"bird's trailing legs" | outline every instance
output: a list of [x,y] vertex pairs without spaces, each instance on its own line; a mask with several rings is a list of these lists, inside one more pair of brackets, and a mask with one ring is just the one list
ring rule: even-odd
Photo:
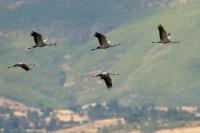
[[122,44],[118,43],[114,45],[111,45],[112,47],[121,45]]
[[101,49],[101,47],[98,47],[96,48],[90,50],[93,51]]
[[154,43],[160,43],[164,44],[175,43],[180,43],[180,41],[176,41],[164,42],[159,41],[157,42],[151,42]]
[[32,66],[35,67],[37,65],[35,64],[29,63],[28,66]]
[[169,43],[180,43],[180,41],[172,41]]
[[118,73],[107,73],[110,75],[121,75]]
[[53,46],[58,44],[56,42],[53,44],[46,45],[49,46]]

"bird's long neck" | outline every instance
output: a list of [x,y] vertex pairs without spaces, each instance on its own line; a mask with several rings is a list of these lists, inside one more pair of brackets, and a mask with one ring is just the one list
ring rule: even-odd
[[91,51],[99,50],[101,47],[96,47],[98,48],[91,49]]
[[7,67],[10,68],[19,67],[21,65],[18,64],[16,64],[12,66]]
[[38,46],[36,45],[33,46],[29,48],[26,49],[29,49],[36,48]]
[[156,42],[151,42],[154,43],[163,43],[160,41]]

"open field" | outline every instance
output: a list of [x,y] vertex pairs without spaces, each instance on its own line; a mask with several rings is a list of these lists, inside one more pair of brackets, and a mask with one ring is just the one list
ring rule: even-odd
[[[200,131],[200,127],[188,127],[186,128],[181,128],[169,129],[159,130],[151,133],[199,133]],[[89,126],[81,126],[75,127],[71,129],[61,130],[62,131],[52,132],[55,133],[79,133],[83,132],[92,133],[98,133],[98,131],[96,127],[92,128],[88,128],[91,126],[87,125]],[[118,130],[120,131],[111,132],[114,133],[142,133],[142,132],[134,130],[132,131],[126,132],[122,131]]]
[[125,120],[121,118],[119,119],[108,119],[95,121],[91,123],[80,125],[82,126],[76,126],[71,128],[58,131],[54,132],[55,133],[83,133],[81,132],[90,133],[97,133],[99,129],[101,129],[106,127],[110,127],[114,126],[113,127],[118,125],[122,125],[126,124]]
[[183,128],[169,129],[157,131],[154,133],[200,133],[200,127],[186,127],[188,128]]

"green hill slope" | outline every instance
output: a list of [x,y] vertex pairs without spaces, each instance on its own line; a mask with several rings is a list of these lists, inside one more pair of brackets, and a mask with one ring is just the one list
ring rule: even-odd
[[[79,62],[75,63],[72,70],[68,74],[68,82],[73,81],[77,83],[72,89],[65,91],[69,95],[74,95],[75,99],[78,103],[91,102],[95,100],[102,100],[119,99],[123,104],[132,105],[150,103],[166,105],[191,104],[198,105],[199,97],[200,75],[199,71],[200,69],[199,40],[200,32],[198,29],[200,22],[199,16],[200,14],[199,10],[200,2],[193,2],[193,3],[178,7],[164,10],[157,10],[155,14],[142,20],[124,25],[108,34],[108,38],[114,41],[118,41],[125,45],[111,49],[94,52],[89,52],[89,49],[95,47],[96,39],[90,42],[78,52],[78,55],[83,55]],[[113,77],[114,88],[108,92],[103,84],[98,84],[92,79],[88,79],[86,75],[93,70],[100,70],[108,70],[111,72],[119,72],[121,75],[117,77]],[[161,23],[175,36],[173,39],[182,41],[177,45],[155,45],[150,42],[158,40],[158,32],[156,26]]]
[[[90,39],[94,31],[101,29],[101,31],[109,31],[128,21],[135,19],[145,12],[144,14],[149,14],[145,11],[139,12],[133,8],[139,2],[130,0],[121,3],[121,0],[109,1],[100,1],[96,0],[92,2],[90,0],[80,1],[69,0],[67,1],[60,0],[56,1],[52,0],[37,1],[28,0],[30,1],[21,1],[13,0],[9,1],[3,0],[0,5],[0,16],[1,20],[0,25],[0,74],[1,72],[0,81],[0,95],[31,105],[37,106],[41,104],[41,103],[46,106],[52,106],[56,107],[61,106],[65,106],[73,103],[73,96],[64,94],[67,89],[63,88],[63,84],[68,76],[65,75],[62,66],[65,65],[63,56],[70,56],[84,42]],[[33,40],[30,36],[31,30],[35,30],[43,34],[46,39],[50,42],[56,40],[58,46],[28,51],[24,49],[33,45]],[[38,64],[32,71],[27,73],[22,71],[21,69],[8,69],[7,67],[22,61]],[[71,57],[70,64],[74,64],[79,60],[80,56],[79,55]],[[138,10],[144,8],[141,6],[137,6]],[[89,3],[93,6],[88,7]]]
[[[198,26],[200,22],[198,18],[200,14],[199,10],[200,2],[193,1],[189,4],[166,8],[151,8],[142,13],[142,15],[134,16],[139,9],[147,8],[144,6],[134,10],[133,6],[130,5],[127,11],[122,13],[117,9],[121,7],[125,7],[129,5],[128,1],[121,5],[119,0],[117,4],[110,9],[109,3],[106,7],[109,13],[105,15],[101,14],[92,22],[88,24],[83,15],[80,24],[77,18],[71,18],[70,22],[64,19],[55,24],[53,20],[59,20],[64,17],[56,19],[56,15],[48,19],[49,13],[44,11],[56,4],[50,0],[50,5],[35,11],[37,13],[33,17],[39,12],[44,12],[45,19],[40,20],[41,16],[36,19],[27,19],[28,13],[24,11],[35,12],[27,7],[16,9],[16,15],[10,16],[13,20],[17,17],[20,17],[19,13],[24,13],[23,17],[19,20],[23,22],[19,26],[10,22],[11,28],[5,29],[6,20],[2,23],[1,29],[9,31],[0,34],[1,41],[0,58],[0,70],[1,74],[0,79],[0,95],[28,104],[37,106],[42,103],[46,106],[56,107],[77,104],[82,104],[99,100],[104,101],[112,99],[117,99],[122,103],[128,105],[134,105],[146,103],[164,104],[168,105],[187,104],[198,104],[198,89],[200,85],[198,81],[200,77],[198,72],[199,68],[199,56],[198,52],[199,48],[198,42],[200,33]],[[93,24],[98,28],[104,27],[102,31],[112,31],[107,34],[109,39],[113,42],[119,42],[123,44],[122,46],[100,51],[92,52],[89,50],[97,46],[97,41],[94,39],[82,45],[77,45],[75,42],[79,43],[89,39],[88,28],[92,33]],[[32,39],[28,33],[34,28],[43,33],[49,38],[53,37],[61,43],[57,46],[29,51],[23,50],[32,44]],[[113,86],[112,90],[107,90],[104,84],[100,84],[94,79],[88,78],[89,72],[98,70],[101,70],[120,73],[122,75],[113,77]],[[155,45],[150,42],[158,40],[157,26],[161,22],[175,37],[172,39],[181,41],[180,45]],[[30,72],[24,72],[20,69],[7,69],[8,66],[21,61],[33,62],[38,66]],[[62,40],[66,36],[67,25],[73,21],[78,23],[71,26],[68,33],[76,31],[71,40],[66,39]],[[83,40],[74,41],[80,30],[73,30],[73,27],[83,27],[83,32],[80,32],[81,35],[87,32],[88,34]],[[0,8],[7,13],[13,12],[3,8]],[[97,10],[99,12],[103,6],[102,4]],[[99,26],[99,20],[105,20]],[[32,9],[38,7],[33,4]],[[117,22],[118,19],[123,19],[123,21]],[[4,13],[3,18],[8,19]],[[58,12],[65,12],[64,9]],[[53,26],[58,24],[58,28]],[[17,30],[11,31],[12,28]],[[95,1],[96,5],[99,1]],[[134,1],[136,5],[138,1]],[[86,22],[87,26],[83,26]],[[116,2],[112,1],[110,4]],[[128,11],[130,14],[125,13]]]

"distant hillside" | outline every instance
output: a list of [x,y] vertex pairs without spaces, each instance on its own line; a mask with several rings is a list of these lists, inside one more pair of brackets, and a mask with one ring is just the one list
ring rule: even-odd
[[[92,40],[85,46],[75,53],[73,56],[81,56],[80,61],[71,65],[72,69],[67,72],[67,77],[66,84],[74,81],[75,85],[65,91],[68,96],[74,95],[73,96],[75,102],[80,103],[97,100],[106,100],[117,99],[126,105],[135,105],[149,103],[173,106],[173,105],[186,104],[190,104],[199,105],[199,98],[198,94],[200,85],[199,82],[200,77],[199,70],[200,69],[199,64],[200,57],[199,52],[200,49],[199,42],[200,31],[198,29],[200,22],[198,17],[200,14],[199,9],[200,3],[196,1],[192,2],[192,3],[174,8],[164,10],[158,9],[153,16],[146,17],[141,20],[126,24],[115,30],[107,34],[109,39],[115,42],[120,42],[124,45],[111,49],[94,52],[89,52],[89,49],[95,47],[96,40]],[[122,75],[113,77],[113,81],[114,87],[109,91],[106,89],[104,84],[99,84],[94,80],[87,77],[88,73],[97,70],[106,70],[112,72],[117,72]],[[181,43],[177,45],[156,45],[151,43],[151,42],[159,39],[158,35],[157,26],[160,23],[164,25],[168,31],[169,31],[174,35],[173,40],[179,40]]]
[[[179,104],[184,103],[193,104],[197,104],[198,98],[198,56],[198,38],[199,32],[195,30],[198,28],[199,20],[198,20],[200,3],[195,1],[193,2],[174,7],[174,2],[153,0],[149,1],[132,0],[120,1],[122,0],[99,1],[95,0],[91,3],[89,0],[81,1],[62,1],[64,0],[36,1],[30,0],[15,4],[16,0],[10,1],[1,1],[0,12],[1,23],[0,26],[0,56],[0,71],[1,75],[0,80],[0,95],[31,105],[37,106],[41,104],[54,107],[81,104],[98,100],[103,100],[118,99],[123,103],[129,105],[146,103],[146,101],[158,104]],[[108,70],[112,72],[118,72],[122,75],[113,78],[114,88],[110,91],[106,90],[104,84],[98,84],[95,80],[87,78],[89,73],[97,70]],[[161,46],[150,43],[158,39],[156,26],[161,22],[171,33],[175,35],[174,39],[182,41],[180,46]],[[107,37],[113,42],[120,42],[124,45],[115,48],[96,52],[90,52],[90,49],[96,47],[97,41],[92,38],[94,31],[99,31],[105,33],[109,32]],[[46,39],[50,42],[57,41],[58,46],[29,51],[23,50],[33,44],[33,40],[29,35],[33,29],[44,34]],[[20,61],[32,62],[38,65],[30,72],[25,72],[20,69],[7,69],[8,66]],[[189,22],[185,20],[193,20]]]
[[98,30],[104,32],[110,31],[114,29],[120,25],[129,21],[138,19],[138,16],[143,17],[151,13],[149,11],[155,7],[164,7],[173,6],[183,2],[180,1],[190,1],[188,0],[138,0],[124,0],[126,1],[118,0],[113,0],[105,1],[93,0],[91,3],[91,0],[86,0],[82,1],[72,0],[65,1],[61,0],[22,0],[2,0],[0,7],[0,16],[1,20],[0,31],[5,31],[11,32],[16,31],[19,33],[25,34],[32,30],[36,30],[42,32],[52,35],[58,39],[62,43],[69,43],[82,44],[83,41],[87,41],[93,33],[93,32]]
[[91,1],[87,0],[82,1],[72,0],[65,1],[61,0],[53,1],[55,0],[42,0],[44,1],[36,0],[13,0],[7,1],[1,1],[0,9],[1,13],[0,14],[1,20],[0,31],[6,31],[13,32],[13,30],[24,34],[32,30],[36,30],[42,32],[46,32],[47,34],[54,35],[62,43],[76,43],[80,44],[90,38],[94,31],[98,30],[107,32],[115,28],[119,25],[144,13],[144,12],[149,13],[143,10],[146,5],[137,0],[127,0],[122,2],[121,0],[100,1],[96,0]]
[[3,97],[0,97],[0,107],[3,108],[8,108],[12,110],[23,111],[21,112],[26,111],[38,111],[39,109],[27,106],[25,104],[14,101]]

